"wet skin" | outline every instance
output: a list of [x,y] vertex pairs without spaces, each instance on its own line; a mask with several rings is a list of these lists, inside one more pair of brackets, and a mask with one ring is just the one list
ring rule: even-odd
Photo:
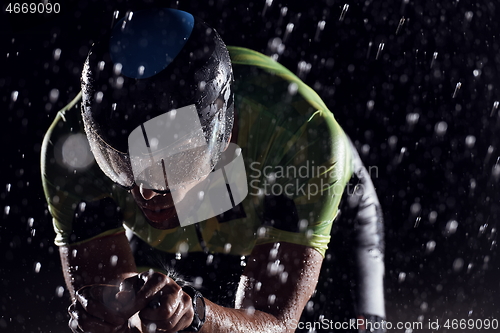
[[[154,228],[164,230],[178,227],[180,224],[176,211],[174,201],[171,193],[160,193],[134,185],[130,192],[139,207],[145,216],[149,224]],[[184,198],[187,192],[205,179],[204,177],[197,182],[191,183],[176,190],[180,194],[180,198]],[[233,130],[230,138],[230,142],[237,143],[237,137],[238,119],[235,114]]]
[[130,192],[139,207],[147,219],[150,225],[157,229],[170,229],[179,226],[179,221],[177,216],[173,199],[171,193],[161,194],[151,190],[141,188],[136,185],[130,190]]

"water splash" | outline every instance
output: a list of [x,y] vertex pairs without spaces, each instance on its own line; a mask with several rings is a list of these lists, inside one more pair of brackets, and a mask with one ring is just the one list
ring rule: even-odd
[[326,23],[324,20],[318,22],[316,31],[314,39],[315,41],[319,41],[320,39],[320,33],[324,30]]
[[406,20],[404,17],[402,17],[399,22],[398,26],[396,30],[396,34],[397,36],[400,32]]
[[433,68],[438,55],[438,52],[434,52],[433,55],[431,62],[430,68]]
[[19,92],[17,91],[12,91],[11,96],[11,100],[12,102],[16,102],[18,98],[19,94]]
[[339,21],[344,21],[346,15],[349,8],[349,4],[344,4],[342,11],[339,18]]
[[445,121],[441,121],[437,123],[434,128],[435,132],[436,135],[441,137],[445,135],[447,131],[448,126],[446,122]]
[[436,242],[432,240],[431,240],[426,243],[426,254],[430,254],[431,253],[435,250],[436,244]]
[[366,59],[369,59],[370,53],[371,53],[371,49],[373,45],[373,43],[371,40],[368,45],[367,53],[366,55]]
[[459,81],[456,85],[454,92],[452,96],[452,98],[454,98],[458,95],[457,94],[459,91],[462,85],[461,81],[460,83]]
[[266,13],[268,8],[272,5],[273,1],[274,0],[266,0],[264,6],[262,13],[262,16],[265,16]]
[[376,60],[378,60],[382,51],[383,51],[385,44],[384,42],[383,42],[379,44],[378,50],[376,56]]
[[458,222],[455,220],[450,220],[452,221],[448,221],[445,228],[445,235],[448,236],[449,236],[455,233],[458,227]]
[[492,117],[497,110],[499,106],[500,102],[499,104],[499,101],[495,101],[493,104],[492,111],[491,109],[490,117]]
[[56,48],[53,52],[53,57],[55,61],[58,61],[60,58],[61,54],[61,50],[60,48]]

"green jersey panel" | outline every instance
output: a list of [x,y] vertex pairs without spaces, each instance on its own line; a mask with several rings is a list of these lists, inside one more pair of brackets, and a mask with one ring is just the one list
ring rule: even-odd
[[[330,237],[330,233],[344,188],[351,175],[351,151],[347,137],[319,96],[292,73],[272,59],[254,51],[237,47],[228,47],[232,61],[235,80],[235,107],[237,130],[237,143],[242,149],[247,177],[249,194],[241,204],[243,213],[222,221],[215,217],[199,223],[199,229],[209,251],[239,255],[248,255],[256,244],[276,242],[287,242],[313,247],[324,256]],[[84,168],[76,168],[65,163],[61,157],[61,146],[68,137],[84,133],[79,109],[74,105],[78,102],[79,96],[59,113],[44,138],[41,160],[43,186],[57,236],[55,242],[59,246],[75,243],[71,238],[75,208],[83,201],[93,201],[108,197],[112,198],[120,208],[124,225],[146,242],[157,249],[168,252],[203,251],[194,225],[166,230],[153,229],[148,223],[132,197],[126,190],[114,184],[104,175],[95,162]],[[268,221],[265,198],[282,195],[293,201],[296,212],[296,226],[285,228]],[[113,226],[93,238],[124,231]]]

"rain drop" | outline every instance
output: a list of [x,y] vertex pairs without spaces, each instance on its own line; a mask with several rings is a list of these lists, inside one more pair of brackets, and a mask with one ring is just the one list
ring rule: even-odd
[[113,265],[113,267],[117,265],[118,260],[118,256],[114,255],[113,254],[110,258],[110,263],[112,267]]
[[437,136],[444,136],[446,133],[448,126],[446,122],[445,121],[441,121],[436,124],[434,128]]
[[115,75],[120,75],[122,70],[122,64],[120,63],[115,63],[113,67],[113,71]]
[[375,102],[373,100],[369,100],[367,103],[367,109],[370,113],[373,110]]
[[423,302],[420,306],[420,308],[422,311],[426,311],[428,308],[428,304],[427,302]]
[[373,46],[373,42],[371,40],[368,45],[368,48],[366,58],[368,59],[370,55],[372,46]]
[[41,268],[41,264],[40,262],[36,262],[34,266],[34,269],[35,273],[39,273]]
[[55,103],[58,99],[59,95],[59,90],[54,88],[54,89],[51,90],[49,95],[49,99],[51,103]]
[[420,115],[417,113],[410,113],[406,115],[406,120],[408,124],[408,125],[413,126],[417,123],[418,123]]
[[433,252],[436,246],[436,242],[432,240],[431,240],[426,243],[426,253],[428,254]]
[[456,258],[453,263],[453,270],[456,272],[460,271],[463,267],[464,263],[464,260],[461,258]]
[[11,98],[12,102],[16,102],[18,97],[19,93],[18,91],[13,91],[11,94]]
[[10,192],[11,188],[11,184],[9,183],[10,184],[6,184],[6,192]]
[[286,27],[285,32],[283,38],[284,41],[286,41],[289,36],[290,35],[294,28],[294,24],[292,23],[288,23]]
[[54,60],[56,61],[60,59],[61,51],[62,50],[58,48],[54,50],[53,53]]
[[211,265],[213,261],[213,254],[212,256],[211,254],[207,256],[206,264],[209,265]]
[[147,333],[156,333],[157,331],[157,325],[155,323],[151,323],[147,325]]
[[433,58],[432,58],[430,67],[433,68],[434,65],[438,55],[438,52],[434,52],[433,54]]
[[403,26],[405,22],[405,18],[403,17],[402,17],[399,22],[396,32],[396,35],[399,34],[399,33]]
[[301,77],[305,76],[311,69],[311,64],[304,61],[300,61],[298,64],[298,76]]
[[475,180],[476,179],[470,179],[470,196],[473,196],[474,194],[474,192],[476,188],[477,184]]
[[415,221],[414,226],[414,228],[417,228],[421,220],[421,218],[422,217],[418,216]]
[[266,0],[265,3],[262,13],[262,17],[263,16],[266,14],[267,8],[271,6],[273,1],[274,0]]
[[7,215],[9,215],[10,210],[10,206],[5,206],[4,210],[4,214]]
[[471,11],[467,11],[465,14],[465,18],[467,22],[470,22],[472,19],[474,15],[475,14]]
[[455,233],[458,227],[458,222],[455,220],[450,220],[446,225],[445,230],[445,234],[447,235],[451,235]]
[[412,204],[410,208],[411,214],[415,215],[417,214],[421,211],[421,207],[420,203],[416,202]]
[[64,292],[64,288],[63,286],[59,286],[57,287],[56,288],[56,292],[55,292],[57,297],[62,297]]
[[462,83],[460,82],[459,81],[456,85],[455,90],[453,94],[452,98],[455,98],[458,92],[461,87]]
[[344,4],[342,11],[339,18],[339,21],[343,21],[345,18],[347,12],[349,8],[349,4]]
[[378,60],[380,55],[384,48],[385,44],[383,42],[379,44],[378,50],[376,56],[376,60]]
[[320,37],[319,39],[320,34],[324,29],[326,22],[322,20],[323,21],[319,21],[317,25],[317,29],[316,31],[314,40],[317,41],[319,41]]
[[400,272],[398,276],[398,282],[401,283],[405,281],[406,277],[406,273],[404,272]]
[[103,98],[103,93],[100,91],[95,94],[95,99],[96,103],[101,103]]
[[138,75],[141,76],[144,74],[145,68],[144,66],[139,66],[138,71]]
[[298,89],[298,85],[295,83],[290,83],[288,86],[288,93],[293,96],[294,95],[297,93]]
[[400,151],[400,153],[398,157],[397,162],[398,164],[401,163],[404,156],[407,150],[407,148],[406,147],[402,147]]
[[495,181],[498,181],[500,177],[500,165],[496,164],[492,167],[492,176],[494,177]]
[[476,137],[472,135],[468,135],[465,140],[465,143],[468,148],[473,148],[475,144],[476,140]]
[[492,111],[491,109],[490,117],[494,115],[494,114],[497,110],[499,106],[499,101],[495,101],[493,104]]
[[388,142],[389,146],[391,149],[395,149],[398,141],[398,138],[397,137],[393,135],[394,136],[389,137]]

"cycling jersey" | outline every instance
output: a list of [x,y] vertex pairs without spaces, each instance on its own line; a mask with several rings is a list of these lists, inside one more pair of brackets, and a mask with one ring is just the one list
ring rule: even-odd
[[[159,250],[172,253],[208,250],[209,252],[248,255],[256,244],[286,242],[313,247],[324,256],[330,237],[330,233],[345,186],[352,174],[351,147],[347,137],[319,96],[290,71],[270,58],[254,51],[238,47],[228,47],[233,65],[237,135],[236,142],[241,148],[245,166],[249,193],[242,203],[230,211],[194,225],[166,230],[159,230],[150,226],[129,192],[109,180],[94,162],[84,166],[81,162],[84,156],[92,156],[85,142],[80,111],[71,105],[59,112],[44,139],[41,160],[43,186],[56,233],[55,243],[59,246],[73,244],[124,231],[124,225],[144,241]],[[68,149],[79,152],[74,161],[68,161]],[[79,216],[88,214],[84,224]]]

